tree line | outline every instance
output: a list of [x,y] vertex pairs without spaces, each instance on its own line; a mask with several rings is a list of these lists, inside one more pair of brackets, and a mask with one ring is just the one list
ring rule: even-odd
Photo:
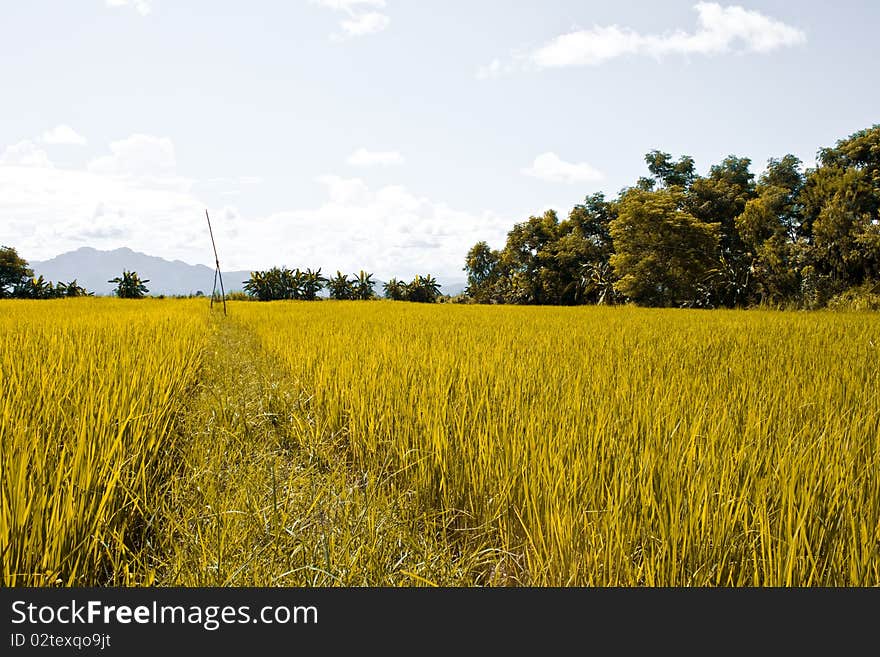
[[[552,210],[513,225],[502,249],[493,249],[483,240],[466,253],[467,286],[463,300],[478,303],[575,305],[631,302],[646,306],[726,308],[757,306],[820,308],[843,298],[867,299],[880,308],[880,125],[875,125],[819,150],[816,167],[806,168],[794,154],[771,160],[756,180],[749,158],[731,155],[698,176],[693,158],[653,150],[645,156],[648,174],[610,200],[598,192],[574,207],[563,221]],[[319,300],[324,289],[333,300],[366,300],[378,298],[373,275],[362,270],[350,276],[339,271],[329,279],[318,270],[277,268],[252,272],[243,286],[249,298],[263,301],[284,299]],[[74,281],[53,283],[35,275],[13,247],[0,247],[0,297],[44,299],[92,294]],[[385,299],[432,303],[443,299],[438,281],[429,274],[416,276],[408,282],[392,278],[382,286]],[[141,298],[149,291],[136,272],[125,271],[113,280],[116,297]]]
[[35,277],[34,273],[25,260],[19,256],[15,248],[0,245],[0,298],[46,299],[87,296],[89,292],[74,280],[69,282],[60,282],[54,283],[45,279],[42,275]]
[[[0,246],[0,298],[35,299],[51,299],[75,297],[94,296],[94,294],[78,284],[76,279],[67,283],[47,281],[42,275],[36,276],[26,260],[21,258],[14,247]],[[149,291],[145,284],[150,279],[141,279],[136,272],[124,270],[122,275],[108,281],[116,284],[114,295],[120,298],[144,298]]]
[[514,225],[508,233],[504,247],[497,251],[481,240],[468,251],[464,270],[468,276],[467,296],[477,303],[541,304],[569,305],[632,302],[646,306],[697,307],[735,307],[764,306],[818,308],[845,294],[880,295],[880,125],[874,125],[819,151],[817,166],[804,170],[803,163],[793,155],[769,160],[765,171],[755,180],[750,159],[730,155],[702,176],[696,173],[694,159],[654,150],[644,156],[649,174],[611,200],[599,193],[589,196],[561,221],[553,210]]
[[[338,270],[333,278],[323,276],[320,268],[304,270],[274,267],[265,271],[253,271],[243,285],[246,296],[238,292],[234,295],[261,301],[282,300],[317,301],[325,288],[330,298],[340,300],[370,300],[379,298],[375,290],[376,282],[373,275],[362,270],[350,277]],[[0,246],[0,298],[50,299],[63,297],[94,296],[74,280],[69,283],[54,283],[45,280],[43,276],[34,277],[34,272],[13,247]],[[433,303],[441,299],[441,286],[431,274],[415,276],[410,283],[393,278],[382,285],[385,298],[414,302]],[[119,298],[136,299],[147,297],[149,290],[146,285],[150,279],[142,279],[136,271],[123,270],[123,274],[107,281],[115,284],[113,294]],[[204,296],[200,291],[194,296]]]
[[[329,298],[339,300],[371,300],[379,298],[375,289],[376,283],[373,275],[362,270],[350,276],[337,270],[336,275],[330,278],[323,276],[320,267],[316,270],[308,269],[304,270],[274,267],[268,270],[251,272],[249,279],[243,282],[243,288],[249,296],[259,301],[282,300],[300,300],[311,301],[318,300],[323,289],[327,290]],[[434,277],[429,275],[417,275],[409,283],[393,278],[383,284],[384,297],[388,299],[428,303],[436,302],[441,297],[441,287]]]

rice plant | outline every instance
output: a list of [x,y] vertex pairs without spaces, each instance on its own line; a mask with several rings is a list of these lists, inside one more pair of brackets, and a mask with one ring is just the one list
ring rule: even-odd
[[409,586],[440,585],[635,586],[880,586],[880,317],[870,313],[651,310],[638,308],[470,306],[348,301],[232,303],[228,319],[209,312],[206,300],[70,300],[0,303],[0,569],[4,586],[109,584]]
[[410,490],[433,523],[429,529],[450,536],[462,555],[490,544],[503,557],[479,582],[542,585],[675,585],[679,586],[878,585],[880,571],[880,318],[870,314],[650,310],[630,308],[546,308],[331,303],[251,305],[237,312],[309,393],[319,433],[344,435],[354,467],[370,472],[382,465],[397,474],[389,485]]
[[3,302],[0,317],[0,462],[0,573],[4,586],[138,584],[151,582],[151,568],[145,560],[156,529],[150,525],[173,451],[174,422],[198,369],[208,334],[204,303],[78,299],[74,300]]

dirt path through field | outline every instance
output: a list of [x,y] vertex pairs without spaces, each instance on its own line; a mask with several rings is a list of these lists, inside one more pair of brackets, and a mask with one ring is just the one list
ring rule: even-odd
[[156,524],[166,527],[164,544],[158,552],[157,583],[161,585],[210,586],[419,585],[439,579],[462,582],[462,574],[449,549],[420,530],[420,513],[409,507],[407,494],[350,469],[340,436],[315,436],[307,394],[260,347],[255,337],[234,318],[217,319],[200,382],[181,424],[180,465]]

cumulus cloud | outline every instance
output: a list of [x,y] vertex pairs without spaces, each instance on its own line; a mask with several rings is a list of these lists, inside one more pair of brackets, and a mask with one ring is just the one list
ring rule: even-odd
[[680,29],[661,34],[642,34],[630,28],[616,26],[596,26],[559,35],[542,46],[524,55],[516,55],[513,62],[504,65],[498,60],[478,70],[478,77],[486,78],[519,68],[541,69],[580,66],[595,66],[616,58],[628,55],[644,55],[658,58],[668,55],[714,55],[732,52],[766,53],[781,48],[806,43],[806,35],[802,30],[753,10],[749,10],[737,5],[723,7],[717,3],[701,2],[693,6],[697,13],[697,29],[691,32]]
[[53,128],[43,133],[41,139],[44,143],[58,145],[85,145],[87,142],[86,138],[82,136],[69,126],[65,124],[60,124]]
[[341,205],[352,205],[365,202],[369,197],[369,188],[360,178],[353,178],[349,179],[334,175],[324,175],[318,177],[317,181],[325,185],[329,196],[330,203]]
[[452,208],[445,203],[415,194],[404,186],[390,185],[374,189],[358,178],[346,178],[335,175],[324,175],[317,179],[325,188],[327,199],[316,207],[285,211],[247,220],[247,236],[241,235],[235,244],[240,256],[254,262],[318,267],[349,272],[364,268],[382,278],[392,276],[411,277],[417,273],[429,273],[445,278],[463,279],[463,257],[474,242],[484,239],[502,242],[509,228],[507,219],[490,212],[469,212]]
[[375,166],[383,166],[400,165],[405,162],[404,158],[401,153],[394,151],[369,151],[364,148],[360,148],[350,155],[346,161],[349,165],[362,167]]
[[37,167],[48,168],[53,166],[45,151],[41,149],[31,140],[23,140],[4,149],[0,156],[0,165],[4,165],[22,167]]
[[14,244],[27,259],[41,260],[84,245],[109,249],[126,246],[165,257],[192,259],[202,238],[204,203],[190,191],[191,182],[177,175],[171,140],[145,135],[133,135],[110,146],[111,154],[97,159],[85,168],[64,168],[52,166],[45,154],[31,142],[21,142],[5,150],[0,158],[0,243]]
[[128,6],[133,8],[139,13],[144,16],[148,15],[151,11],[151,2],[148,0],[105,0],[106,6],[115,8]]
[[[143,179],[115,176],[79,169],[17,167],[0,165],[0,242],[15,245],[26,258],[41,260],[84,245],[107,249],[128,246],[137,250],[173,258],[195,256],[194,245],[201,241],[204,205],[185,188],[155,184]],[[20,221],[33,227],[29,234],[17,233],[12,221]]]
[[390,23],[390,18],[386,15],[376,12],[369,12],[367,13],[358,14],[352,18],[341,21],[340,25],[346,37],[362,36],[379,32],[387,28]]
[[536,157],[532,165],[520,171],[525,175],[550,182],[573,184],[578,183],[597,182],[604,179],[604,174],[585,162],[577,163],[566,162],[552,152],[546,152]]
[[133,134],[127,138],[110,143],[111,154],[94,159],[88,166],[89,170],[96,173],[137,176],[171,176],[176,168],[176,159],[174,146],[171,139],[142,134]]
[[369,35],[385,30],[390,25],[390,16],[373,9],[384,9],[386,0],[311,0],[313,4],[320,6],[345,15],[340,21],[339,26],[343,32],[331,35],[331,39],[339,41],[354,37]]
[[[124,247],[170,259],[213,265],[203,212],[208,207],[224,269],[268,268],[274,265],[313,267],[350,272],[363,268],[382,278],[430,273],[443,278],[463,280],[463,258],[468,249],[479,240],[502,243],[509,227],[509,219],[488,211],[475,212],[454,208],[441,201],[418,195],[400,184],[373,188],[360,178],[326,174],[316,179],[324,190],[324,199],[309,207],[289,208],[261,215],[250,214],[242,205],[213,207],[193,191],[193,185],[177,172],[173,143],[169,139],[146,135],[133,135],[110,145],[109,152],[81,169],[54,167],[32,142],[22,142],[6,149],[0,157],[0,243],[13,245],[29,260],[43,260],[84,245],[105,250]],[[245,183],[242,177],[228,179]]]

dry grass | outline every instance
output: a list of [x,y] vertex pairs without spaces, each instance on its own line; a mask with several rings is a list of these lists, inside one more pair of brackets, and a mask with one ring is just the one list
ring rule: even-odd
[[207,333],[205,304],[97,299],[71,300],[2,302],[0,314],[0,511],[0,573],[4,586],[87,585],[100,583],[129,584],[150,583],[153,573],[143,559],[155,537],[148,524],[162,493],[176,414],[182,407],[188,387],[195,379]]
[[83,300],[0,303],[0,491],[0,544],[4,585],[90,584],[303,585],[487,585],[880,586],[880,317],[872,314],[645,310],[630,308],[540,308],[341,302],[232,303],[230,319],[209,318],[206,301]]
[[869,314],[646,310],[627,308],[553,308],[432,306],[386,303],[279,304],[239,306],[235,311],[310,394],[317,435],[344,435],[354,469],[396,473],[387,485],[409,491],[464,556],[492,546],[501,556],[492,572],[509,583],[539,585],[878,585],[880,576],[880,317]]

